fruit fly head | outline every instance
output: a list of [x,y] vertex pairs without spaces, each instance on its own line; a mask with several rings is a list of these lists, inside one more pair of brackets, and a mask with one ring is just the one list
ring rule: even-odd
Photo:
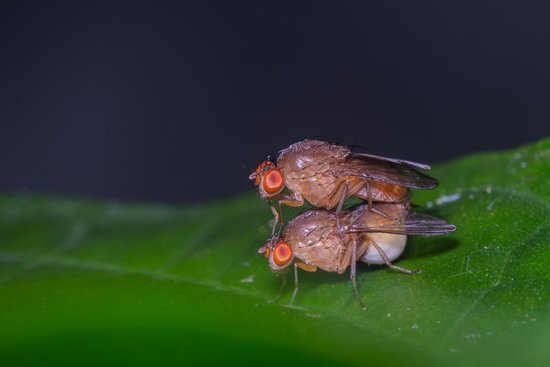
[[255,171],[249,177],[250,179],[255,180],[255,185],[260,187],[259,188],[262,198],[269,198],[274,196],[278,194],[283,190],[284,186],[284,179],[282,174],[271,161],[267,160],[260,163]]
[[268,243],[258,250],[260,253],[264,253],[264,256],[268,259],[270,267],[273,272],[278,272],[282,270],[292,263],[294,256],[292,249],[289,244],[288,244],[280,240],[274,247],[269,243]]

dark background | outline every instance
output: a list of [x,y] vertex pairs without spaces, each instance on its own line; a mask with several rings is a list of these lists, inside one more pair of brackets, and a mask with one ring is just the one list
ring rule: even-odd
[[550,13],[546,2],[476,2],[469,4],[462,1],[395,2],[379,1],[349,3],[320,1],[283,4],[276,2],[193,2],[169,3],[115,2],[17,3],[0,5],[0,191],[11,192],[23,189],[35,192],[137,200],[184,202],[227,197],[254,187],[247,177],[261,159],[307,136],[365,146],[372,153],[434,163],[472,152],[508,148],[550,135]]

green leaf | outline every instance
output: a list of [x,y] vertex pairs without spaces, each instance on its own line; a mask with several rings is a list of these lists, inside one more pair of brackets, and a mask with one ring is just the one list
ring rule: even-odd
[[424,269],[421,275],[409,276],[378,267],[358,266],[358,285],[368,310],[361,310],[354,298],[348,277],[324,272],[301,273],[301,287],[293,308],[286,307],[294,286],[289,283],[278,300],[281,279],[270,271],[266,261],[257,251],[269,235],[271,212],[254,192],[229,201],[184,207],[138,205],[38,197],[24,194],[0,197],[0,359],[3,365],[151,365],[244,364],[279,365],[306,363],[310,365],[445,365],[549,365],[550,355],[550,139],[511,151],[476,155],[440,165],[431,173],[442,181],[439,189],[414,193],[414,200],[422,210],[457,225],[459,231],[446,237],[410,238],[406,253],[396,262],[403,267]]

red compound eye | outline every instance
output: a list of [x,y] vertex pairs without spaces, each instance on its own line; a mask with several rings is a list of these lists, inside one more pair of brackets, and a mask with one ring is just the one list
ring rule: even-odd
[[270,194],[276,193],[282,189],[284,185],[284,180],[282,175],[277,169],[273,169],[268,171],[265,176],[263,180],[263,187],[266,192]]
[[280,241],[275,247],[273,251],[273,259],[277,266],[281,266],[280,267],[284,266],[290,262],[293,256],[293,253],[291,248],[288,244],[281,242]]

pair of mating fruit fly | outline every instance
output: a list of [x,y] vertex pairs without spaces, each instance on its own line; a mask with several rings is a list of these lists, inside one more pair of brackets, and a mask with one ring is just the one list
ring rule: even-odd
[[[407,235],[431,236],[452,232],[457,228],[440,219],[424,214],[410,212],[411,189],[430,189],[437,186],[437,180],[421,172],[420,169],[430,169],[428,165],[407,161],[354,152],[347,147],[314,140],[303,140],[281,151],[275,162],[263,161],[250,176],[258,187],[261,198],[269,202],[274,218],[271,240],[258,250],[268,258],[272,270],[277,273],[294,263],[295,287],[291,300],[292,304],[298,289],[298,268],[308,271],[324,270],[341,274],[349,267],[355,296],[362,306],[356,283],[356,262],[360,261],[369,264],[385,264],[395,270],[410,274],[419,272],[398,267],[391,262],[399,256],[405,248]],[[283,230],[284,222],[281,206],[301,207],[306,201],[320,209],[307,211],[290,221]],[[348,209],[343,209],[345,201],[351,197],[359,198],[366,203]]]

